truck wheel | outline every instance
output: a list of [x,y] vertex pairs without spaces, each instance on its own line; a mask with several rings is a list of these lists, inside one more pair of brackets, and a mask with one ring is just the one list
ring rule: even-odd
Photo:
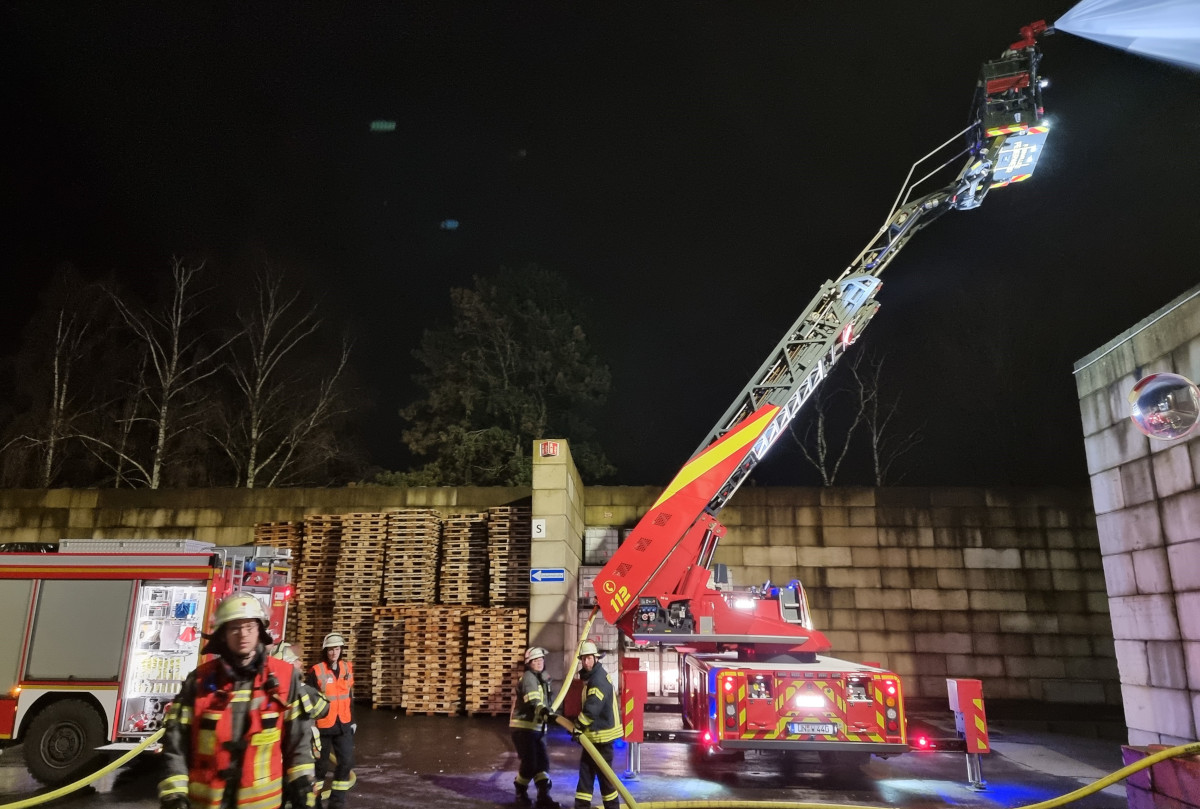
[[47,785],[59,785],[71,782],[98,768],[105,756],[94,748],[105,743],[104,723],[94,707],[88,703],[77,699],[65,699],[54,703],[39,712],[30,723],[23,742],[24,757],[29,771],[37,780]]

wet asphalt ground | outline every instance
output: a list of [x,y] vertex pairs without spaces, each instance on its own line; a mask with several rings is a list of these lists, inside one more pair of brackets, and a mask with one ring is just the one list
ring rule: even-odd
[[[986,791],[968,789],[963,754],[910,754],[883,760],[874,758],[854,776],[835,776],[821,772],[813,760],[749,753],[743,761],[706,762],[700,771],[689,759],[685,745],[661,743],[642,745],[640,779],[623,779],[638,805],[648,802],[697,800],[714,801],[758,800],[831,803],[916,809],[950,806],[994,809],[1020,807],[1066,794],[1122,767],[1119,742],[1022,730],[994,721],[990,732],[995,752],[981,757]],[[511,805],[516,764],[505,717],[408,716],[398,711],[358,708],[356,783],[347,805],[356,808],[421,807],[428,809],[472,809]],[[122,807],[126,809],[155,809],[160,767],[156,756],[144,756],[79,792],[44,805],[56,807]],[[554,797],[565,806],[572,806],[580,748],[565,731],[555,728],[550,737]],[[25,770],[19,746],[0,754],[0,807],[43,791]],[[1078,809],[1123,809],[1127,806],[1122,783],[1070,804]],[[615,766],[619,775],[628,767],[628,749],[617,749]]]

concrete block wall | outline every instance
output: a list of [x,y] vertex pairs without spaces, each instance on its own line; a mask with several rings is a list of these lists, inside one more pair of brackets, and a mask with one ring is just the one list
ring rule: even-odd
[[[878,662],[904,676],[908,697],[945,699],[947,676],[983,679],[985,698],[1116,705],[1121,697],[1095,522],[1086,489],[1022,490],[944,488],[840,489],[751,487],[741,489],[720,515],[728,530],[714,558],[728,565],[735,587],[800,579],[806,587],[817,625],[832,641],[834,657]],[[589,487],[586,517],[589,525],[632,525],[660,493],[654,488]]]
[[1128,393],[1137,381],[1154,372],[1174,372],[1195,381],[1200,379],[1200,285],[1176,299],[1075,364],[1085,446],[1130,745],[1174,744],[1200,739],[1200,432],[1172,441],[1150,439],[1137,430],[1129,417]]
[[479,511],[529,498],[531,489],[520,487],[407,488],[363,486],[334,489],[213,489],[159,490],[131,489],[47,490],[0,490],[0,543],[29,542],[55,542],[64,538],[180,538],[233,546],[251,544],[256,523],[302,520],[308,515],[382,511],[401,508],[434,508],[444,512]]

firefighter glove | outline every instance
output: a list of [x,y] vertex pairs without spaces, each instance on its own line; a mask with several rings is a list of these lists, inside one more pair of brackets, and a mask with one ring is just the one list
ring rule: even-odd
[[584,726],[576,721],[571,730],[571,735],[573,739],[577,740],[584,734],[585,730]]
[[190,809],[190,801],[186,795],[174,794],[169,796],[162,798],[160,802],[160,809]]
[[535,716],[535,721],[542,723],[549,722],[554,719],[555,715],[548,706],[542,705],[537,708]]

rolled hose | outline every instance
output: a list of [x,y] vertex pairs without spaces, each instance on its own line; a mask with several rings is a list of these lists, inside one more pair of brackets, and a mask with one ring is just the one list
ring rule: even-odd
[[152,744],[160,739],[165,730],[160,728],[134,748],[122,755],[99,770],[84,777],[72,783],[43,794],[9,803],[0,804],[0,809],[21,809],[42,804],[59,798],[90,784],[125,764]]

